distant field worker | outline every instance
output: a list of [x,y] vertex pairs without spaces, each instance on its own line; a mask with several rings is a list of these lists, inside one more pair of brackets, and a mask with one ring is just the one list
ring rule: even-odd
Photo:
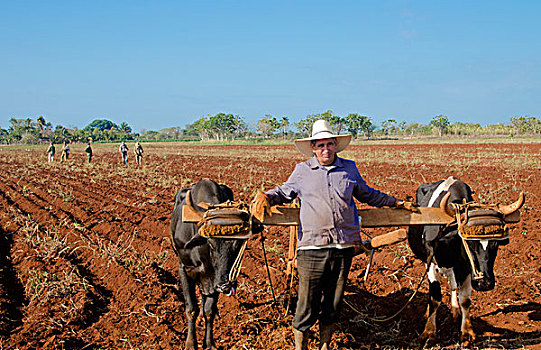
[[138,142],[136,142],[134,151],[136,159],[136,164],[138,165],[142,165],[142,158],[144,151],[140,143]]
[[90,143],[90,141],[87,145],[87,147],[83,150],[87,153],[88,157],[88,162],[90,163],[92,159],[92,153],[93,155],[92,149]]
[[61,161],[68,160],[69,158],[70,148],[67,141],[64,141],[61,152]]
[[48,158],[48,162],[53,162],[54,160],[55,152],[55,148],[54,143],[55,142],[51,141],[49,146],[47,150]]
[[128,160],[128,148],[125,142],[123,141],[120,146],[119,149],[120,154],[121,152],[122,158],[122,162],[123,164],[127,164]]

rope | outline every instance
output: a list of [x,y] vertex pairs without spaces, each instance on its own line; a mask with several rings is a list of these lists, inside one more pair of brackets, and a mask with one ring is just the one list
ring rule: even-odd
[[[265,238],[263,231],[261,231],[260,242],[261,240],[263,255],[264,259],[268,277],[269,283],[271,289],[271,293],[273,298],[274,304],[277,304],[276,295],[275,297],[274,288],[272,282],[269,265],[268,264],[264,242]],[[250,232],[252,232],[253,224],[253,216],[251,208],[250,209],[249,224]]]
[[431,253],[427,261],[427,267],[423,275],[414,292],[410,297],[406,303],[396,312],[392,315],[388,317],[382,318],[374,318],[366,315],[361,312],[344,299],[344,303],[349,306],[352,310],[365,317],[372,321],[381,323],[386,322],[398,316],[409,304],[413,299],[417,293],[429,271],[431,263],[432,263],[433,255]]
[[[483,273],[479,272],[476,268],[472,253],[466,241],[462,235],[459,231],[459,235],[463,244],[463,246],[471,266],[473,277],[473,279],[479,279],[483,278]],[[469,208],[470,204],[466,202],[463,206],[455,203],[451,203],[455,210],[456,214],[456,222],[459,229],[463,225],[460,210],[462,206],[464,209],[464,215],[465,219],[464,222],[468,222]]]
[[245,249],[247,245],[247,240],[244,240],[244,241],[239,252],[235,261],[230,271],[229,278],[230,281],[235,281],[239,275]]

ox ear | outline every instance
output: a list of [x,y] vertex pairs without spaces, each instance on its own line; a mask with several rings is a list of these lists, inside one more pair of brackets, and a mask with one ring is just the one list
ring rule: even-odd
[[435,184],[430,183],[426,183],[419,186],[416,192],[416,199],[418,203],[424,202],[428,203],[429,197],[429,196],[434,190],[437,186],[438,185],[434,186]]
[[185,188],[178,191],[175,197],[175,205],[180,205],[180,204],[186,197],[187,192],[191,190],[193,186],[191,187]]
[[223,198],[221,198],[223,203],[224,202],[229,200],[233,201],[234,199],[233,191],[227,186],[225,185],[219,185],[221,194],[222,194]]
[[192,248],[206,244],[208,239],[198,234],[193,237],[185,244],[184,249],[192,249]]

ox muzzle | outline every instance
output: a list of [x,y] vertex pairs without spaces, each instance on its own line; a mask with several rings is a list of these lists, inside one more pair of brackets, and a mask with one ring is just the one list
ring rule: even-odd
[[235,281],[229,281],[227,282],[216,286],[216,290],[220,293],[221,293],[227,296],[232,296],[236,294],[237,286],[237,282]]

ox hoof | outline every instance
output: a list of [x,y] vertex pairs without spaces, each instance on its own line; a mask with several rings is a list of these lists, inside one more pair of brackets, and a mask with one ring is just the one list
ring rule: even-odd
[[469,331],[462,333],[460,338],[462,345],[466,347],[470,345],[471,342],[475,341],[476,337],[475,332],[474,334],[473,330],[469,330]]
[[198,346],[197,348],[197,343],[193,341],[187,341],[185,345],[185,350],[197,350]]
[[419,341],[424,344],[425,348],[426,346],[430,347],[437,344],[438,342],[438,338],[436,337],[436,333],[434,333],[422,332],[424,333],[419,336]]
[[431,343],[436,343],[437,341],[436,333],[435,332],[427,331],[426,330],[420,335],[419,339],[423,341],[426,340]]

